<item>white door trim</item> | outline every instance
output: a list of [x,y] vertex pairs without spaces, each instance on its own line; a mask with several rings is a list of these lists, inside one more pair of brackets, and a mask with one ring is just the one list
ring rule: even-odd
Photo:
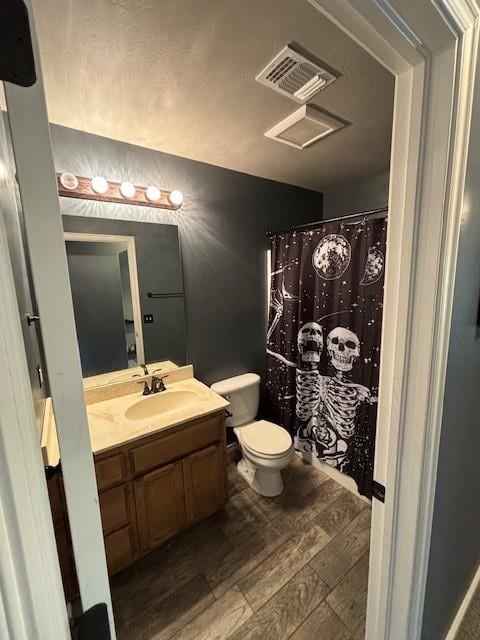
[[64,232],[64,239],[67,240],[89,242],[101,242],[110,243],[125,242],[127,246],[131,295],[132,301],[134,326],[136,341],[137,360],[138,364],[145,364],[144,345],[142,323],[140,300],[136,253],[135,237],[131,236],[102,234],[95,234],[71,232]]
[[[367,613],[367,640],[420,640],[434,501],[445,375],[461,208],[464,188],[475,67],[478,47],[478,6],[474,0],[440,0],[405,4],[392,0],[350,0],[340,3],[333,0],[309,0],[363,46],[396,75],[396,88],[392,151],[388,246],[378,425],[385,435],[379,437],[374,478],[386,486],[386,505],[373,501],[371,556]],[[419,12],[439,11],[444,21],[443,46],[435,48]],[[401,17],[402,8],[409,14],[408,22]],[[376,37],[366,37],[374,26]],[[395,46],[398,56],[392,55],[392,42]]]
[[[49,382],[54,409],[62,464],[62,473],[73,549],[82,607],[85,610],[99,603],[107,604],[112,640],[116,640],[96,481],[83,390],[83,385],[70,288],[55,170],[51,148],[48,120],[38,45],[35,30],[33,0],[26,0],[29,16],[37,79],[33,85],[27,88],[5,83],[5,92],[28,248],[37,303]],[[36,520],[30,526],[39,526]]]

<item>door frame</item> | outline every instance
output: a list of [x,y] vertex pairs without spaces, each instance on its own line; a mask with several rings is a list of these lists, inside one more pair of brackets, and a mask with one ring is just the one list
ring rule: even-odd
[[[378,412],[380,426],[387,425],[378,441],[375,478],[387,486],[385,506],[374,500],[366,640],[420,640],[433,510],[446,362],[467,153],[477,51],[479,8],[475,0],[428,0],[402,5],[396,0],[308,0],[394,73],[396,81],[389,206],[388,256],[385,287],[385,310],[382,340],[381,389]],[[8,86],[7,96],[10,113],[17,125],[12,131],[25,214],[43,216],[54,233],[48,237],[39,227],[39,237],[29,236],[34,273],[36,264],[61,273],[55,282],[60,300],[67,303],[63,325],[48,310],[53,290],[44,275],[35,281],[40,314],[52,321],[45,351],[59,396],[59,437],[65,472],[67,502],[73,507],[72,536],[82,592],[86,602],[110,601],[95,483],[86,419],[63,240],[53,164],[45,131],[29,140],[32,129],[27,125],[33,109],[39,106],[46,119],[43,91],[37,82],[37,91]],[[23,349],[20,333],[10,331],[15,321],[0,313],[0,337],[8,332],[18,353]],[[36,529],[51,535],[45,502],[37,509]],[[12,397],[11,408],[25,409],[30,403],[23,379],[22,396]],[[17,452],[23,482],[29,485],[36,479]],[[21,372],[8,361],[7,368],[12,384],[22,384]],[[50,159],[39,178],[28,165],[40,169],[39,147]],[[44,572],[59,564],[40,546]],[[18,567],[29,560],[24,549],[11,548]],[[50,624],[63,628],[64,613],[51,610]],[[32,456],[35,443],[33,438],[23,446]],[[28,612],[28,594],[21,594],[23,610]],[[52,338],[59,339],[67,351],[60,353]],[[62,388],[59,381],[67,370],[69,383]],[[2,485],[0,495],[2,508],[8,498]],[[17,488],[20,478],[11,476],[11,485]],[[24,92],[29,92],[30,102],[26,109]],[[37,581],[30,588],[39,597]],[[0,273],[7,267],[0,259]],[[8,444],[6,454],[15,452]]]
[[312,5],[329,18],[396,76],[389,201],[389,216],[376,454],[374,477],[386,487],[385,505],[373,499],[366,639],[371,640],[420,640],[434,506],[436,478],[457,251],[462,207],[478,44],[479,7],[475,0],[437,0],[403,4],[398,0],[308,0]]
[[127,248],[131,294],[133,311],[134,328],[136,339],[137,365],[145,364],[144,345],[142,323],[140,300],[136,254],[135,237],[130,236],[107,234],[93,234],[78,232],[64,232],[64,241],[93,242],[113,243],[124,242]]

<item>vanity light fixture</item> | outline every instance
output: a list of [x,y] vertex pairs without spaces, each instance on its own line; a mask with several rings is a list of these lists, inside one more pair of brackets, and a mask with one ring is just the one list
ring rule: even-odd
[[57,184],[59,196],[97,201],[116,203],[132,206],[140,206],[177,211],[183,203],[183,195],[181,191],[161,189],[154,185],[144,186],[134,184],[128,181],[121,182],[107,181],[103,176],[96,176],[92,178],[66,173],[57,173]]
[[91,179],[91,186],[94,192],[100,194],[105,194],[108,190],[108,183],[106,179],[100,176],[97,176]]
[[134,185],[130,182],[122,182],[120,186],[120,192],[124,198],[130,199],[134,197],[136,192],[136,189]]
[[156,186],[152,185],[150,185],[146,190],[145,194],[147,199],[152,202],[155,202],[159,200],[161,196],[161,192],[160,191]]
[[180,207],[183,202],[183,194],[180,190],[174,190],[169,194],[168,198],[171,204]]

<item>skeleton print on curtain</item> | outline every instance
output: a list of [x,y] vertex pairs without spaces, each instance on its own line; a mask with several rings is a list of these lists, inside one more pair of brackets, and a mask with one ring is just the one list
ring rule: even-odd
[[372,496],[373,468],[378,390],[387,218],[365,219],[355,222],[347,220],[321,224],[316,230],[294,231],[277,235],[272,239],[272,266],[269,325],[267,335],[267,412],[270,419],[288,428],[294,438],[296,449],[312,455],[354,478],[361,494]]

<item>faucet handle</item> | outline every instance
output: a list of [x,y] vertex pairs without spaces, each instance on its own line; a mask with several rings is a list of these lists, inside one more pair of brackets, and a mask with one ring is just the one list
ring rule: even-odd
[[164,379],[168,378],[168,374],[167,374],[156,376],[154,371],[152,375],[151,382],[151,389],[152,393],[156,393],[160,391],[165,391],[166,387],[164,383]]
[[143,395],[145,396],[150,394],[151,392],[151,391],[146,381],[137,381],[137,384],[143,384],[144,386],[142,394]]

